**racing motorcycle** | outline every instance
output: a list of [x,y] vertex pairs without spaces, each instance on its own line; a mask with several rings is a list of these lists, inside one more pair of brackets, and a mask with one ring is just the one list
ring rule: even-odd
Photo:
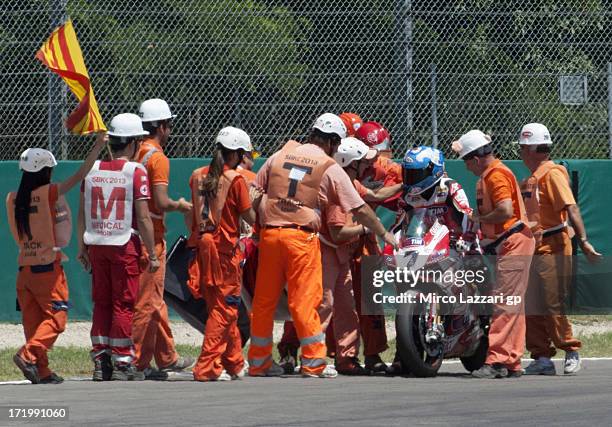
[[483,292],[484,286],[463,281],[453,280],[456,272],[481,269],[486,272],[486,265],[483,257],[465,255],[463,242],[451,236],[450,230],[425,208],[418,208],[400,218],[392,229],[400,248],[390,254],[388,248],[384,251],[387,268],[407,269],[417,273],[412,283],[395,283],[397,295],[404,294],[404,302],[397,307],[396,318],[397,343],[402,365],[417,377],[435,377],[445,358],[460,358],[463,365],[469,372],[479,369],[485,362],[488,346],[488,315],[465,300]]

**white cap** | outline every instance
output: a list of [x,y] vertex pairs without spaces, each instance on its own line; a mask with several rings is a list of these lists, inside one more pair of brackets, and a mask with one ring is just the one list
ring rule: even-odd
[[221,129],[216,139],[216,143],[220,144],[224,147],[228,149],[233,150],[243,149],[244,151],[251,152],[253,148],[251,142],[249,135],[245,131],[241,129],[229,126]]
[[56,167],[57,162],[54,156],[50,151],[40,148],[28,148],[21,154],[19,162],[19,168],[24,171],[29,172],[37,172],[41,170],[45,167]]
[[519,139],[518,144],[525,145],[551,145],[552,141],[547,127],[542,124],[538,123],[531,123],[524,125],[521,131]]
[[177,116],[172,114],[168,105],[167,102],[161,99],[150,99],[145,101],[140,105],[139,110],[139,115],[143,123],[144,122],[151,122],[167,120],[175,118]]
[[491,137],[485,134],[479,130],[471,130],[452,143],[452,150],[459,154],[459,158],[463,158],[466,155],[482,147],[491,143]]
[[123,113],[113,117],[109,127],[108,135],[113,137],[124,138],[143,136],[149,134],[149,132],[143,129],[140,117],[135,114],[129,113]]
[[345,125],[338,115],[330,113],[325,113],[317,118],[312,128],[328,134],[335,134],[344,139],[347,135],[347,130]]
[[334,160],[343,168],[348,166],[351,162],[365,158],[368,160],[372,159],[378,155],[377,150],[369,148],[367,145],[358,139],[353,137],[348,137],[343,139],[342,139],[337,151],[334,155]]

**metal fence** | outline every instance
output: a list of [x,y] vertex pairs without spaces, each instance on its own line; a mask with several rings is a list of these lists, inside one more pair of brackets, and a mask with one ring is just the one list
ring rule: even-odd
[[316,116],[324,112],[355,111],[367,120],[381,121],[392,133],[396,156],[413,144],[437,144],[448,153],[450,142],[469,129],[479,128],[491,134],[499,152],[504,158],[517,158],[510,142],[517,139],[521,125],[535,120],[549,125],[555,144],[555,158],[608,158],[611,137],[609,116],[612,85],[608,64],[612,59],[612,4],[601,0],[533,1],[456,0],[452,1],[372,0],[241,0],[1,0],[0,5],[0,160],[15,159],[26,146],[50,146],[60,158],[82,158],[89,143],[87,138],[69,135],[60,123],[74,106],[74,97],[33,57],[52,29],[69,16],[73,19],[104,120],[115,114],[135,110],[145,98],[160,97],[168,101],[177,116],[168,152],[173,157],[209,156],[217,130],[228,123],[245,128],[258,148],[268,155],[286,139],[304,136]]

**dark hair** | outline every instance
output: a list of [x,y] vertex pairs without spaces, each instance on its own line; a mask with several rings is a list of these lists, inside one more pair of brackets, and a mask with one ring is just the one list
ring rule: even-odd
[[336,145],[341,143],[341,137],[334,133],[326,133],[319,130],[319,129],[314,128],[310,131],[309,138],[311,140],[317,138],[324,140],[325,142],[329,141],[331,143],[329,144],[335,143]]
[[109,136],[109,143],[110,151],[114,154],[123,150],[131,143],[140,139],[142,137],[123,137]]
[[[144,122],[142,124],[144,130],[149,132],[150,133],[148,134],[152,136],[156,134],[161,122],[157,121],[158,122],[153,121],[155,122]],[[153,123],[157,124],[154,127]]]
[[217,144],[215,153],[214,154],[208,172],[201,185],[200,191],[203,196],[207,198],[215,198],[217,194],[219,180],[222,174],[223,174],[224,166],[229,156],[233,152],[238,151],[239,155],[243,151],[242,149],[236,150],[231,150],[226,148],[219,144]]
[[493,152],[493,148],[491,144],[489,143],[474,150],[465,155],[462,159],[465,161],[466,160],[470,160],[475,157],[484,157],[492,153]]
[[536,150],[534,150],[538,153],[550,153],[552,149],[552,144],[540,144],[536,146]]
[[15,200],[15,221],[18,235],[21,240],[27,235],[28,240],[32,240],[29,218],[31,203],[31,193],[35,190],[42,186],[49,184],[51,179],[52,167],[45,167],[37,172],[31,172],[23,171],[21,180]]
[[168,126],[172,126],[171,121],[171,119],[168,119],[164,120],[160,120],[148,122],[143,122],[142,125],[144,130],[149,132],[149,135],[153,136],[157,134],[159,128],[163,125]]

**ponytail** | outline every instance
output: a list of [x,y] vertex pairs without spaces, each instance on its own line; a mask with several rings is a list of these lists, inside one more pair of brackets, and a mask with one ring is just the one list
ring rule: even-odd
[[42,186],[50,183],[52,168],[45,167],[37,172],[23,172],[21,180],[15,200],[15,221],[18,235],[21,240],[27,237],[28,241],[32,239],[29,217],[31,205],[31,193],[35,190]]
[[215,198],[217,194],[219,180],[224,171],[224,167],[227,157],[232,151],[225,148],[219,144],[217,144],[216,150],[209,168],[209,170],[201,185],[200,191],[202,195],[209,200]]

